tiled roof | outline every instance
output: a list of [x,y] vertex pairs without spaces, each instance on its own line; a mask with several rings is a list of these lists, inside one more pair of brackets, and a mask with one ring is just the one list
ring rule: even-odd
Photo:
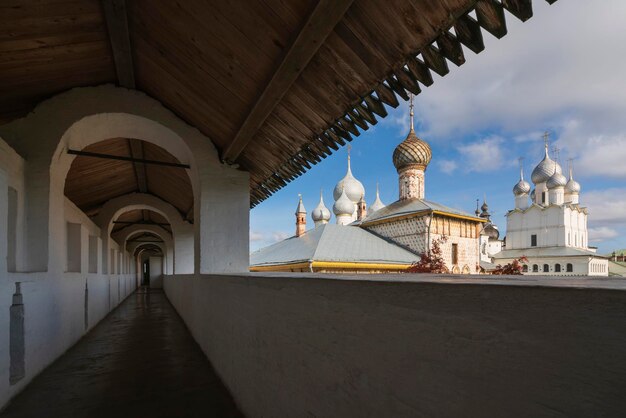
[[420,259],[417,255],[364,229],[354,226],[346,226],[327,224],[308,231],[300,237],[292,237],[254,252],[250,256],[250,266],[277,265],[313,261],[344,262],[373,263],[386,264],[410,264]]
[[361,223],[367,224],[367,223],[408,215],[419,212],[428,211],[437,211],[459,216],[474,218],[479,222],[483,222],[485,220],[460,210],[451,208],[437,203],[421,199],[408,199],[406,200],[399,200],[386,206],[383,208],[367,216]]

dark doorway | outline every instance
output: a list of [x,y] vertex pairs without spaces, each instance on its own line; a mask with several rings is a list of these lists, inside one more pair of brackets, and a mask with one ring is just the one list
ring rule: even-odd
[[141,284],[143,286],[149,286],[150,284],[150,267],[149,258],[142,263],[142,268],[143,276]]

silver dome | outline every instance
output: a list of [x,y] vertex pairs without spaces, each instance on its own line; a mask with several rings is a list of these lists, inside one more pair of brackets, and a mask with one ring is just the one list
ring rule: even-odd
[[312,215],[311,215],[314,222],[322,221],[326,221],[330,220],[331,216],[330,210],[326,207],[324,203],[322,194],[320,194],[320,201],[316,208],[312,210]]
[[565,187],[567,180],[561,173],[557,172],[556,172],[547,180],[546,185],[548,189],[552,189],[560,187]]
[[542,183],[547,182],[550,177],[555,173],[555,167],[557,173],[562,174],[562,169],[560,165],[549,157],[548,152],[547,145],[545,149],[545,154],[543,159],[534,169],[531,175],[531,179],[534,184],[538,184]]
[[520,179],[513,189],[513,192],[515,196],[519,196],[530,193],[531,188],[530,184],[524,180],[523,169],[522,161],[520,158]]
[[569,174],[569,180],[566,185],[565,187],[566,191],[566,193],[573,194],[577,194],[580,192],[581,188],[580,184],[574,180],[573,175],[572,168],[570,165]]
[[349,199],[344,189],[342,189],[339,198],[335,202],[333,206],[333,211],[336,216],[345,215],[352,215],[355,210],[355,206],[354,202]]
[[348,167],[347,172],[343,179],[338,182],[335,187],[333,193],[334,200],[337,201],[341,195],[344,190],[349,200],[356,204],[364,194],[365,190],[361,182],[356,179],[351,172],[350,157],[348,157]]
[[565,187],[567,193],[572,194],[576,194],[580,193],[581,187],[579,183],[572,179],[570,179],[567,183]]
[[370,207],[370,213],[373,213],[385,207],[386,205],[380,200],[378,186],[377,184],[376,194],[376,198],[375,200]]
[[484,235],[488,236],[489,240],[498,240],[499,236],[499,230],[497,226],[491,223],[487,223],[483,228],[481,232],[482,235]]
[[513,192],[515,196],[519,196],[530,193],[531,187],[529,183],[522,179],[520,179],[518,183],[514,186],[513,191]]

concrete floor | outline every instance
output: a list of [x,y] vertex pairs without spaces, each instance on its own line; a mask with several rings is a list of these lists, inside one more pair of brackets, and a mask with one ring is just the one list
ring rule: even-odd
[[139,289],[73,347],[42,373],[0,413],[0,418],[27,417],[242,417],[229,393],[171,305],[162,291]]

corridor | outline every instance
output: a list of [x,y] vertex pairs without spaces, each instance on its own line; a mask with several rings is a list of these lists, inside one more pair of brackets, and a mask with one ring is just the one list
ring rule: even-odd
[[29,417],[242,417],[227,390],[169,302],[163,292],[141,288],[133,294],[74,346],[41,374],[0,413],[0,418]]

